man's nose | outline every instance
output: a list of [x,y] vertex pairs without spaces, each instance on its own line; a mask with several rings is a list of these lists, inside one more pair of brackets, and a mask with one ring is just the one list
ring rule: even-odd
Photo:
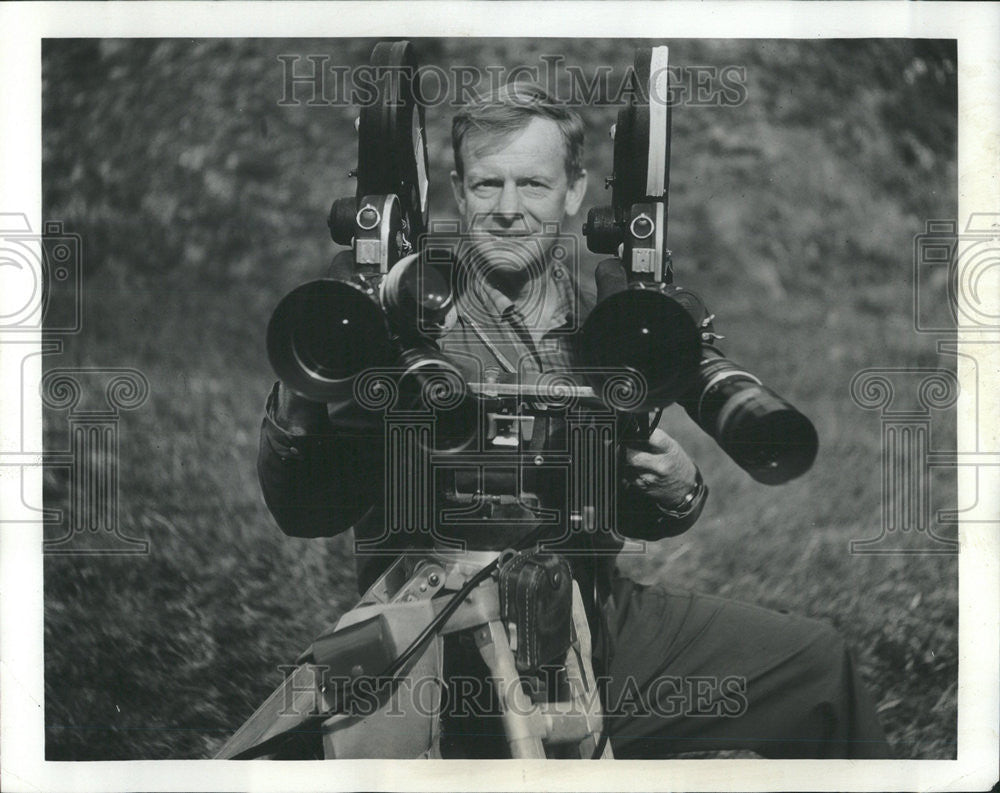
[[515,183],[505,183],[499,196],[496,207],[497,220],[508,227],[521,218],[522,214],[522,209],[519,194]]

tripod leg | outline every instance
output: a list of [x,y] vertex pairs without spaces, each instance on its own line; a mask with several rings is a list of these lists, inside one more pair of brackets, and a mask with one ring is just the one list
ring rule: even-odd
[[[566,666],[570,692],[574,705],[587,714],[591,734],[579,743],[580,758],[587,759],[591,757],[601,735],[603,716],[597,680],[594,673],[592,661],[592,640],[579,587],[574,580],[573,587],[573,619],[576,637],[575,645],[571,646],[567,654]],[[613,759],[610,741],[607,741],[600,759]]]
[[492,621],[475,630],[475,640],[496,687],[502,713],[502,719],[512,758],[543,759],[546,755],[541,736],[545,734],[545,728],[535,707],[523,689],[504,627],[499,621]]

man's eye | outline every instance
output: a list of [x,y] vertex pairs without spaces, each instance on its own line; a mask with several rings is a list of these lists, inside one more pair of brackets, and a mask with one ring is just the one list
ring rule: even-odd
[[499,188],[497,184],[489,182],[477,182],[472,185],[473,192],[478,196],[483,197],[495,194]]
[[522,189],[531,194],[539,194],[543,193],[548,189],[548,185],[546,183],[534,180],[530,180],[522,184]]

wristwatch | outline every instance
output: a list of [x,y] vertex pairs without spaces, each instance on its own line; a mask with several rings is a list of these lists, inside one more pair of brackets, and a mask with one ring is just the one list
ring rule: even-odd
[[698,514],[703,506],[708,494],[708,487],[704,482],[700,470],[696,468],[695,483],[677,506],[670,508],[666,508],[659,504],[656,506],[665,517],[678,521],[682,521]]

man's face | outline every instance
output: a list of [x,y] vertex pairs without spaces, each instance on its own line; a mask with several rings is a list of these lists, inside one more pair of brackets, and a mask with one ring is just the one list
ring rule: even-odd
[[539,264],[553,241],[551,233],[543,234],[543,224],[561,224],[565,217],[574,215],[580,207],[586,188],[586,173],[570,181],[566,169],[566,147],[557,123],[548,119],[534,118],[523,128],[503,137],[471,132],[462,142],[461,151],[464,173],[461,179],[455,171],[451,175],[456,201],[468,233],[487,264],[504,270],[517,271]]

